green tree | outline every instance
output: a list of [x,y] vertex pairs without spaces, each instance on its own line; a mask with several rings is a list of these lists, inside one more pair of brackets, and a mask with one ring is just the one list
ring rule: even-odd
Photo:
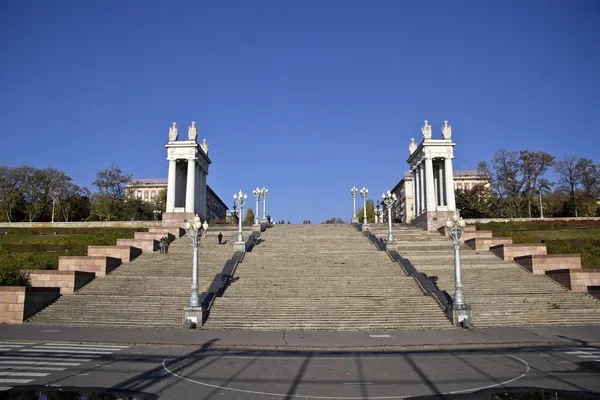
[[577,167],[577,159],[573,156],[567,155],[557,162],[555,164],[554,168],[559,177],[559,189],[561,189],[568,192],[570,196],[570,203],[569,205],[570,215],[578,216],[577,207],[576,190],[580,180],[579,171]]
[[19,172],[17,168],[5,166],[0,166],[0,212],[1,210],[0,220],[5,220],[9,222],[13,221],[15,216],[19,214],[19,209],[18,205],[22,202],[22,196],[21,191],[22,181],[19,177]]
[[491,213],[491,198],[489,189],[486,188],[484,184],[478,184],[469,189],[458,189],[456,192],[456,206],[460,211],[461,218],[483,218],[492,216]]
[[243,224],[246,225],[253,225],[255,222],[255,217],[252,208],[248,208],[246,214]]
[[131,179],[131,174],[126,174],[117,166],[112,165],[103,171],[98,171],[96,175],[96,179],[93,183],[98,189],[98,193],[94,194],[91,199],[91,206],[92,212],[90,216],[93,219],[110,221],[108,220],[129,219],[136,217],[131,215],[131,210],[126,210],[125,203],[125,197],[126,195],[125,186]]
[[[366,204],[367,208],[367,222],[370,223],[374,223],[375,221],[375,215],[374,204],[373,200],[367,200]],[[363,220],[363,207],[362,207],[357,210],[357,216],[359,220],[361,224]]]
[[536,193],[537,183],[540,178],[546,173],[550,166],[554,163],[555,157],[545,152],[541,151],[521,150],[519,154],[521,170],[521,174],[523,178],[523,194],[527,197],[528,207],[528,215],[530,219],[532,216],[532,201],[533,197]]

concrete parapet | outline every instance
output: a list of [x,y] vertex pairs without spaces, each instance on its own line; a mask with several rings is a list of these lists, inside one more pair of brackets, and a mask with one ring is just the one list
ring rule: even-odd
[[148,232],[156,233],[160,233],[163,235],[160,237],[168,235],[169,234],[174,235],[177,239],[177,237],[181,237],[185,235],[185,229],[180,226],[181,227],[170,227],[172,228],[164,227],[152,227],[148,229]]
[[6,287],[0,287],[0,323],[20,324],[53,302],[60,297],[60,288],[56,287],[26,287],[8,286]]
[[545,254],[543,255],[527,255],[515,257],[514,261],[536,275],[544,275],[547,271],[569,269],[581,269],[581,258],[579,254],[553,254],[549,255]]
[[[445,225],[437,229],[438,232],[443,236],[450,237],[448,230]],[[469,232],[476,232],[476,226],[474,225],[467,225],[464,227],[464,231],[465,235]]]
[[160,232],[135,232],[134,235],[134,239],[142,239],[146,240],[150,239],[159,240],[159,242],[162,237],[167,237],[169,242],[172,242],[177,237],[171,233],[167,231],[164,231]]
[[560,270],[547,271],[546,275],[562,285],[575,292],[588,292],[589,287],[596,287],[600,286],[600,269],[564,269]]
[[101,256],[61,256],[59,259],[59,271],[79,271],[92,272],[96,274],[96,276],[104,276],[116,268],[121,264],[121,259],[117,258]]
[[529,255],[546,255],[547,253],[546,244],[497,244],[499,245],[490,246],[489,249],[490,251],[503,260],[512,261],[516,257],[524,256]]
[[489,250],[490,247],[501,244],[512,244],[512,238],[508,237],[494,237],[490,238],[476,238],[465,240],[464,243],[468,246],[475,250]]
[[30,287],[45,287],[60,288],[60,294],[71,294],[80,289],[95,278],[95,273],[91,272],[77,271],[43,270],[21,270],[27,279]]
[[461,239],[463,242],[466,240],[477,238],[491,238],[493,237],[493,233],[489,230],[479,231],[471,230],[473,231],[465,231]]
[[142,249],[138,247],[130,246],[120,246],[88,246],[87,255],[90,256],[104,256],[116,258],[120,258],[122,263],[127,263],[131,261],[137,257],[142,253]]
[[131,246],[140,248],[144,252],[151,252],[155,251],[159,249],[159,241],[155,239],[117,239],[117,246]]
[[427,211],[414,219],[412,223],[417,226],[425,230],[430,231],[435,231],[442,227],[445,223],[448,218],[452,218],[454,212],[450,211]]

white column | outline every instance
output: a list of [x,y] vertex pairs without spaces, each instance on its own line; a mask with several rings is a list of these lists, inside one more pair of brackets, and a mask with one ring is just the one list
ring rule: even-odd
[[413,172],[413,219],[417,216],[419,215],[419,207],[418,192],[419,188],[418,175],[416,167]]
[[453,177],[453,173],[452,158],[446,157],[444,161],[445,177],[445,188],[447,205],[449,211],[456,211],[455,198],[454,184]]
[[169,160],[168,177],[167,195],[166,208],[166,212],[174,212],[175,203],[176,185],[176,160]]
[[438,163],[438,173],[439,171],[438,181],[439,185],[438,190],[440,201],[439,205],[441,206],[445,206],[446,205],[445,196],[444,179],[443,172],[443,167],[444,167],[442,163]]
[[435,202],[434,176],[432,158],[425,158],[425,170],[426,178],[425,182],[426,186],[426,193],[427,211],[436,211]]
[[208,193],[206,181],[208,180],[206,178],[207,176],[205,172],[201,167],[200,170],[201,178],[200,185],[201,189],[200,191],[200,195],[201,197],[199,202],[200,206],[200,210],[207,219],[208,213],[208,209],[207,211],[208,205],[207,201]]
[[185,209],[187,213],[194,213],[195,211],[195,185],[196,159],[188,160],[187,178],[186,193],[186,198]]
[[425,184],[424,180],[425,180],[424,166],[422,162],[419,166],[419,177],[420,195],[419,193],[420,199],[420,212],[421,214],[425,211],[426,207],[426,202],[424,184]]

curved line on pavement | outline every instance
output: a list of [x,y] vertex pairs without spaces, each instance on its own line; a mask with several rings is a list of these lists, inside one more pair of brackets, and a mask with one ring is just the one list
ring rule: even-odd
[[[239,389],[217,385],[199,381],[184,377],[172,371],[166,366],[166,362],[170,357],[166,357],[162,362],[163,369],[172,375],[180,379],[196,384],[208,387],[238,392],[265,396],[284,397],[288,398],[292,397],[297,398],[313,399],[336,400],[360,400],[365,398],[363,397],[342,397],[320,396],[314,396],[291,394],[292,395],[266,392],[255,391],[251,390]],[[522,374],[516,377],[500,383],[479,387],[443,393],[439,393],[438,395],[456,394],[474,392],[480,390],[501,386],[513,382],[522,378],[530,372],[530,367],[528,363],[519,357],[512,355],[501,355],[515,359],[524,364],[526,368]],[[417,395],[395,396],[387,396],[369,397],[370,399],[377,400],[381,400],[402,399],[419,396],[427,396],[422,394],[415,394]],[[490,356],[501,356],[496,354],[495,354]]]

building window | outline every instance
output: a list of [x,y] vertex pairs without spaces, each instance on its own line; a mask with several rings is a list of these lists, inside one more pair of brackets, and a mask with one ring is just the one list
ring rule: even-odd
[[142,197],[142,193],[139,189],[136,193],[136,197],[139,199],[143,198]]
[[152,190],[151,193],[151,199],[154,199],[156,195],[156,191],[154,190]]

